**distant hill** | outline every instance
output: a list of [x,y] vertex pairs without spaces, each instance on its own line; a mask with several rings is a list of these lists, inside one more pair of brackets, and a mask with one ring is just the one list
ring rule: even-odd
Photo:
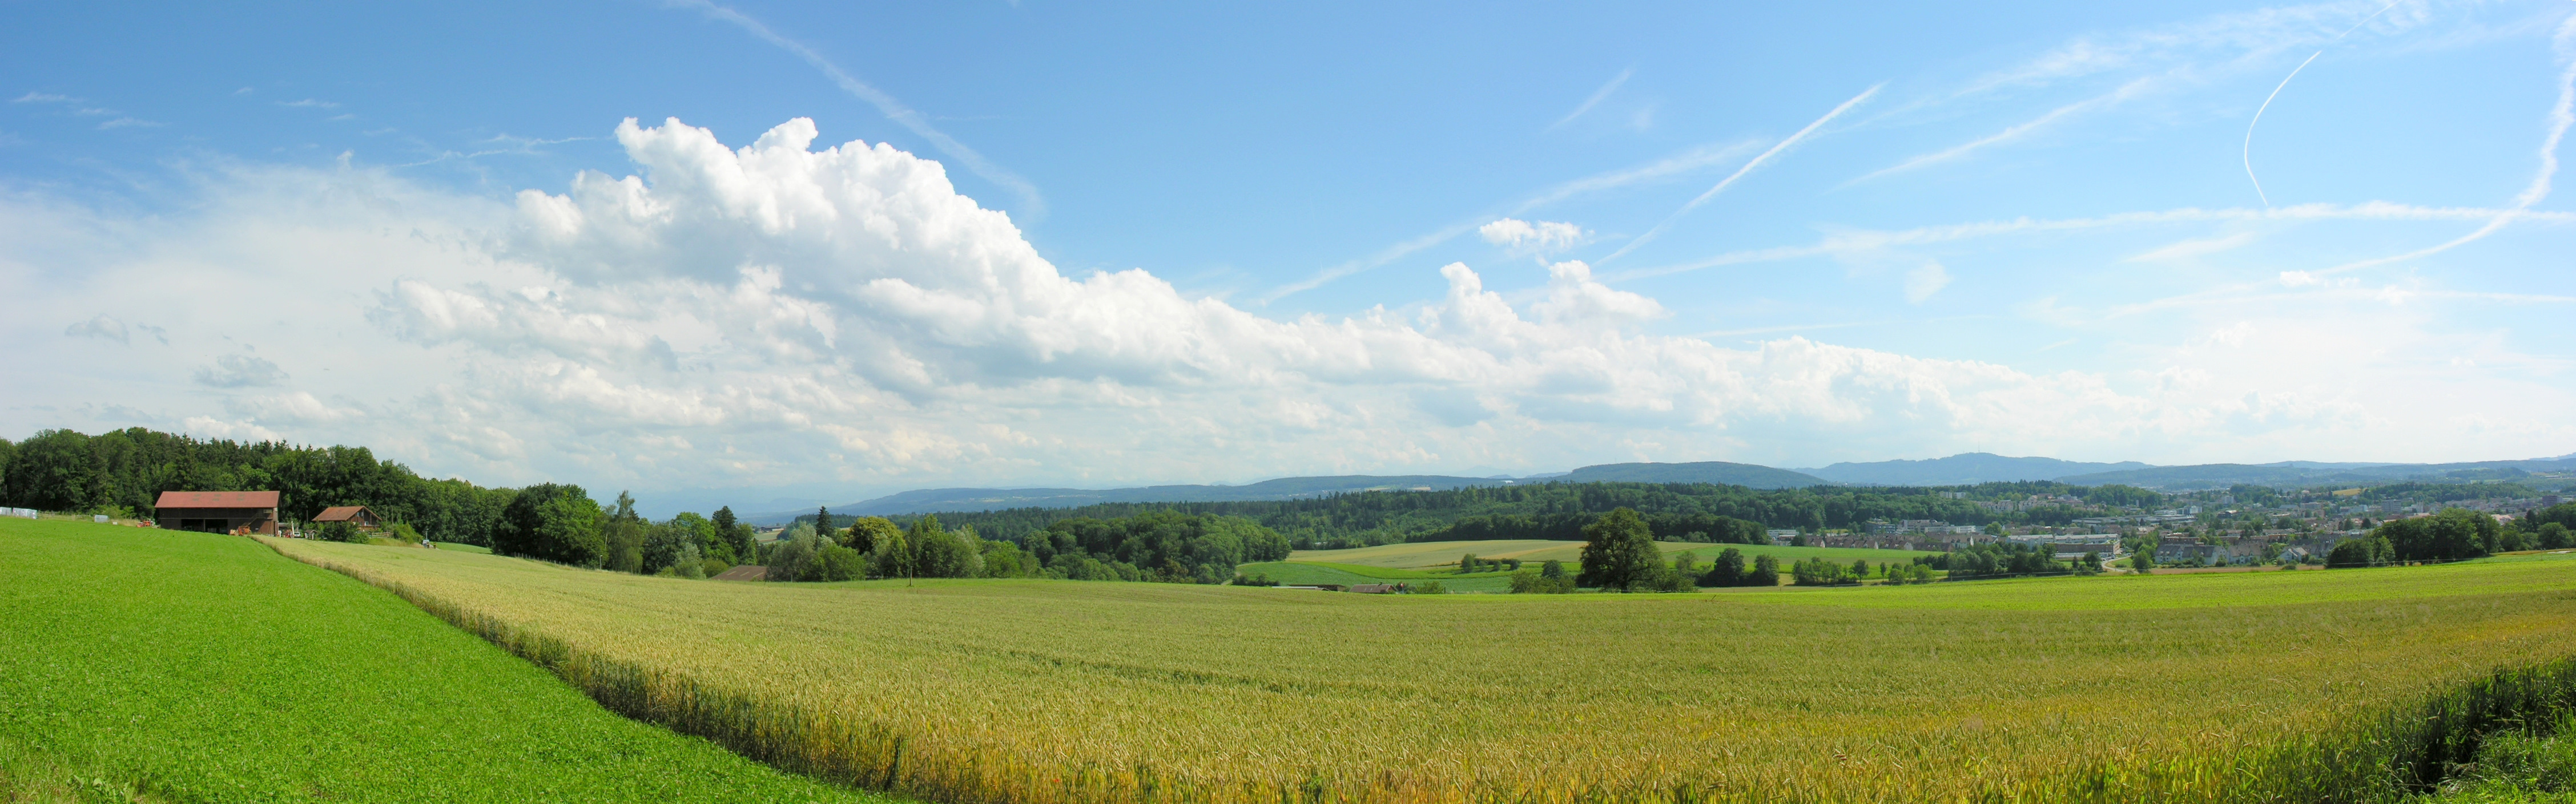
[[2166,490],[2210,488],[2241,484],[2284,486],[2387,483],[2414,480],[2462,481],[2516,479],[2538,473],[2558,473],[2576,470],[2576,462],[2563,459],[2420,464],[2327,463],[2292,461],[2256,465],[2220,464],[2163,467],[2095,473],[2056,478],[2062,482],[2077,485],[2123,484]]
[[1758,465],[1722,462],[1695,462],[1691,463],[1624,463],[1582,467],[1550,480],[1569,482],[1711,483],[1737,485],[1761,489],[1800,488],[1832,484],[1824,479],[1799,472]]
[[[960,488],[908,491],[854,503],[829,506],[836,515],[867,516],[959,511],[983,511],[1030,507],[1067,508],[1118,502],[1208,502],[1280,500],[1373,490],[1450,489],[1474,486],[1508,485],[1519,482],[1511,479],[1444,476],[1375,476],[1286,477],[1239,486],[1199,485],[1170,485],[1106,489],[1033,488],[1021,489]],[[810,510],[773,512],[747,517],[747,521],[763,524],[780,524],[815,513]]]
[[2151,468],[2149,464],[2132,461],[2113,463],[2076,462],[2044,457],[2010,457],[1978,452],[1924,460],[1895,460],[1861,463],[1836,463],[1820,469],[1793,470],[1837,483],[1901,486],[1948,486],[1995,482],[2053,480],[2067,476]]

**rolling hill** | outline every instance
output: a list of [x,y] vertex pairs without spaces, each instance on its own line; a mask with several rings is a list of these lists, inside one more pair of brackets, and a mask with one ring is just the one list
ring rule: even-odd
[[2418,480],[2459,482],[2478,480],[2510,480],[2537,474],[2576,471],[2576,461],[2562,459],[2420,464],[2324,463],[2295,461],[2266,464],[2216,464],[2159,467],[2085,474],[2056,478],[2062,482],[2078,485],[2124,484],[2170,491],[2245,484],[2283,486],[2385,483]]
[[1895,460],[1860,463],[1836,463],[1822,468],[1793,470],[1837,483],[1903,486],[1941,486],[1999,482],[2053,480],[2073,475],[2146,469],[2152,465],[2134,461],[2111,463],[2076,462],[2044,457],[2011,457],[1979,452],[1925,460]]
[[1824,479],[1794,471],[1758,465],[1712,461],[1685,463],[1625,463],[1587,466],[1551,480],[1570,482],[1717,483],[1763,489],[1799,488],[1832,484]]
[[[1284,500],[1372,490],[1442,490],[1473,486],[1507,485],[1524,481],[1502,478],[1478,478],[1447,476],[1383,476],[1355,475],[1281,478],[1238,486],[1212,485],[1168,485],[1106,489],[1037,488],[1021,489],[959,488],[908,491],[844,505],[829,506],[836,514],[870,516],[963,511],[986,511],[1019,508],[1071,508],[1104,503],[1139,502],[1212,502]],[[774,512],[746,517],[747,521],[763,524],[781,523],[814,513],[810,510]]]

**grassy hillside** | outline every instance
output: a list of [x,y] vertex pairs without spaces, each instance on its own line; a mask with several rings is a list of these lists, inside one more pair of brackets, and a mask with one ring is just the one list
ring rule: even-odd
[[[760,766],[705,742],[618,717],[542,670],[433,618],[389,593],[286,558],[250,539],[80,523],[0,518],[0,651],[0,800],[329,801],[881,801]],[[345,550],[382,554],[463,555],[416,549],[346,546]]]
[[2343,797],[2375,775],[2396,743],[2357,736],[2368,724],[2424,724],[2398,706],[2489,673],[2576,654],[2576,564],[2563,557],[2378,570],[2096,578],[1681,595],[1370,596],[1237,587],[1026,581],[868,582],[822,585],[711,583],[583,571],[456,553],[294,542],[282,549],[403,590],[428,607],[547,661],[614,706],[813,773],[950,800],[1085,801],[1750,799],[2206,801]]
[[[1528,564],[1559,559],[1570,566],[1579,562],[1583,542],[1539,540],[1494,540],[1482,541],[1402,543],[1341,550],[1294,551],[1288,561],[1358,565],[1402,569],[1455,568],[1462,555],[1472,553],[1484,559],[1519,559]],[[1743,551],[1747,556],[1774,555],[1784,563],[1819,557],[1846,564],[1856,559],[1879,562],[1904,562],[1924,553],[1891,550],[1670,542],[1658,542],[1658,546],[1667,556],[1686,551],[1697,553],[1703,563],[1731,547]]]

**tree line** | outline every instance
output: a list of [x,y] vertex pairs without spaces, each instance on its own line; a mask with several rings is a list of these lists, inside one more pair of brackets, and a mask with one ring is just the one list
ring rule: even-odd
[[156,498],[166,491],[272,490],[281,492],[279,516],[287,521],[304,521],[334,505],[365,505],[386,521],[402,523],[432,539],[489,546],[500,528],[502,514],[518,493],[513,489],[480,487],[461,479],[424,479],[402,464],[376,459],[367,448],[205,439],[135,427],[92,436],[70,430],[44,430],[17,444],[0,439],[0,498],[7,506],[154,519]]
[[2447,562],[2481,557],[2499,552],[2576,547],[2576,503],[2566,503],[2526,512],[2523,516],[2500,522],[2497,517],[2461,508],[2447,508],[2432,515],[2385,521],[2361,537],[2342,540],[2331,548],[2324,560],[2328,568],[2383,566],[2413,562]]
[[1245,518],[1284,535],[1295,549],[1336,549],[1405,542],[1523,539],[1572,540],[1606,513],[1623,507],[1637,513],[1659,539],[1747,544],[1761,543],[1760,531],[1776,528],[1815,532],[1827,529],[1863,529],[1869,521],[1936,520],[1957,524],[2063,525],[2096,512],[2065,504],[2044,504],[2017,511],[1990,510],[1975,500],[2072,496],[2094,506],[2153,506],[2166,499],[2153,491],[2124,486],[2081,487],[2042,481],[1979,484],[1965,488],[1971,500],[1934,495],[1928,487],[1824,487],[1772,490],[1703,483],[1562,482],[1425,491],[1368,491],[1290,500],[1170,503],[1108,503],[1072,508],[1026,508],[938,514],[946,521],[972,524],[987,535],[1014,540],[1066,518],[1114,519],[1159,509]]

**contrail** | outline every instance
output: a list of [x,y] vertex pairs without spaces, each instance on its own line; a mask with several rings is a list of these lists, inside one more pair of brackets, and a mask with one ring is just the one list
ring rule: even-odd
[[667,6],[695,9],[711,18],[730,23],[773,45],[792,53],[823,73],[844,91],[877,107],[883,115],[927,140],[940,152],[958,161],[971,172],[1011,191],[1020,197],[1024,214],[1044,216],[1045,204],[1033,184],[1010,171],[992,163],[976,151],[930,125],[925,116],[886,93],[848,74],[817,52],[801,43],[782,36],[758,20],[733,9],[707,0],[666,0]]
[[1551,131],[1561,127],[1586,113],[1616,90],[1632,76],[1634,67],[1629,67],[1621,72],[1603,85],[1571,112],[1547,128]]
[[2453,240],[2408,253],[2347,263],[2313,273],[2324,275],[2341,273],[2361,268],[2409,260],[2437,253],[2485,238],[2515,221],[2532,215],[2531,208],[2550,195],[2560,164],[2557,153],[2572,126],[2576,128],[2576,16],[2570,16],[2560,25],[2553,38],[2554,45],[2568,62],[2560,74],[2558,96],[2548,116],[2549,128],[2538,151],[2540,167],[2524,190],[2516,195],[2513,205],[2501,211],[2478,229]]
[[1687,203],[1645,233],[1635,238],[1595,264],[1606,264],[1652,239],[1676,220],[1717,195],[1737,181],[1785,150],[1806,138],[1823,125],[1870,98],[1883,87],[1883,83],[1868,89],[1842,104],[1748,162],[1738,170]]
[[2322,49],[2307,58],[2285,78],[2265,100],[2251,120],[2244,138],[2242,153],[2243,163],[2249,177],[2258,193],[2258,197],[2266,208],[2270,207],[2267,194],[2263,191],[2251,165],[2250,156],[2251,137],[2263,113],[2269,105],[2298,73],[2323,53]]
[[[2262,189],[2251,165],[2250,156],[2251,138],[2263,113],[2298,73],[2322,54],[2326,48],[2321,47],[2285,77],[2267,97],[2249,123],[2244,139],[2242,151],[2243,164],[2263,204],[2269,208],[2268,197]],[[2327,42],[2329,47],[2405,0],[2396,0]]]

